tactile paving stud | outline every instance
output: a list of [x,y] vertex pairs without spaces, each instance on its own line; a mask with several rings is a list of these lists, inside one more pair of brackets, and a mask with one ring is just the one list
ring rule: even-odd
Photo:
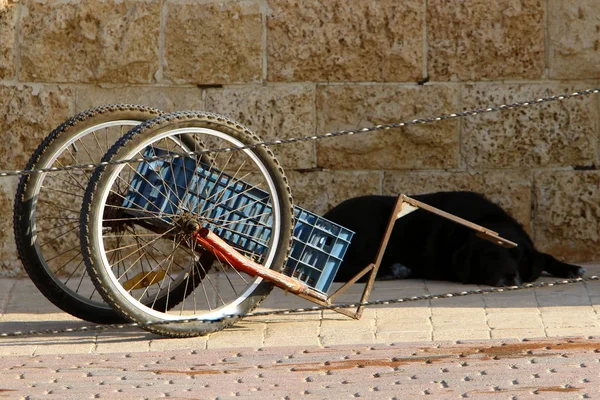
[[192,398],[200,387],[205,398],[228,396],[279,398],[296,398],[306,392],[315,397],[333,397],[337,394],[355,394],[361,398],[416,398],[423,396],[434,398],[477,398],[490,393],[506,399],[545,398],[588,398],[599,385],[600,367],[597,350],[600,346],[599,339],[566,340],[562,339],[547,339],[538,341],[480,341],[429,345],[424,343],[371,346],[354,350],[349,346],[334,346],[327,348],[272,348],[261,351],[254,350],[231,352],[205,350],[194,354],[188,350],[148,353],[132,357],[116,354],[95,358],[91,355],[64,355],[62,359],[46,356],[3,358],[1,389],[27,392],[33,397],[44,397],[50,390],[55,398],[74,398],[85,388],[87,393],[97,394],[102,397],[129,398],[155,398],[160,394],[177,398]]

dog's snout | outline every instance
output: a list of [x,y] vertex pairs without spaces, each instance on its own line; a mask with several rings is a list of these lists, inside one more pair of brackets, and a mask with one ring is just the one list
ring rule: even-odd
[[501,287],[512,286],[519,286],[522,284],[522,280],[521,280],[519,275],[511,273],[506,275],[499,280],[495,286]]
[[523,283],[519,276],[518,275],[514,277],[513,282],[509,285],[507,286],[519,286]]

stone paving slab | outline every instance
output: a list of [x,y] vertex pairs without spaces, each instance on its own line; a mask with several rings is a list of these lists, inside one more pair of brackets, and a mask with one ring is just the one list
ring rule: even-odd
[[288,399],[305,398],[335,399],[349,397],[373,399],[470,398],[493,398],[514,399],[547,398],[557,399],[596,398],[600,395],[600,337],[529,340],[505,340],[422,342],[320,347],[310,346],[252,348],[246,347],[210,350],[192,348],[168,351],[22,356],[7,356],[0,358],[0,398],[56,399],[87,398],[141,399],[166,397],[184,399],[200,398],[213,399],[232,397]]
[[[169,397],[182,399],[240,397],[268,399],[317,398],[321,399],[350,397],[419,399],[429,395],[433,398],[492,398],[515,399],[542,398],[600,398],[600,300],[600,281],[553,287],[368,307],[360,321],[353,320],[332,311],[315,311],[307,313],[246,318],[227,330],[201,337],[184,339],[168,339],[131,327],[113,329],[0,338],[0,398],[59,399],[102,398],[123,399]],[[92,325],[61,312],[38,293],[28,280],[0,279],[0,332],[52,329],[62,330]],[[371,299],[376,300],[468,290],[475,287],[444,282],[409,280],[376,283]],[[257,311],[313,306],[309,302],[275,289]],[[359,285],[349,290],[338,301],[355,301],[362,289]],[[600,265],[585,266],[589,275],[600,275]],[[548,282],[556,278],[542,277]]]
[[[348,344],[369,344],[441,340],[527,338],[600,335],[599,299],[600,283],[594,281],[553,287],[396,304],[366,308],[361,320],[354,320],[332,311],[317,311],[298,314],[265,316],[246,318],[227,330],[202,337],[183,339],[166,339],[136,328],[113,329],[88,332],[7,338],[0,339],[0,355],[25,355],[89,353],[109,353],[129,351],[133,348],[140,352],[177,350],[183,348],[214,349],[221,348],[287,346],[328,346]],[[92,325],[66,314],[49,303],[28,280],[0,279],[0,332],[7,332],[50,329],[62,330]],[[407,280],[377,282],[370,299],[377,300],[468,290],[477,286],[444,282]],[[256,311],[265,311],[314,306],[309,302],[275,288]],[[338,298],[340,302],[358,300],[362,285],[356,285]],[[600,265],[586,265],[588,275],[600,275]],[[554,277],[544,277],[540,280],[553,281]]]

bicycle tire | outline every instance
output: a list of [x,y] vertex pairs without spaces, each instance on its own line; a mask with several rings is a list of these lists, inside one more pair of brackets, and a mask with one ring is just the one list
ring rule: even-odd
[[[39,173],[22,175],[19,181],[13,206],[14,222],[14,236],[19,257],[27,274],[44,296],[60,309],[78,318],[97,323],[113,323],[122,322],[123,318],[111,308],[94,290],[83,266],[78,242],[74,245],[69,239],[79,241],[79,210],[89,173],[76,171],[63,173]],[[83,164],[97,162],[117,139],[134,126],[163,113],[153,108],[128,104],[113,104],[90,109],[71,117],[51,132],[35,150],[26,166],[27,170],[47,168],[69,164]],[[43,219],[53,219],[53,223],[47,223]]]
[[[228,225],[221,217],[208,217],[209,213],[225,202],[223,193],[242,181],[267,191],[271,203],[270,214],[265,219],[271,222],[272,235],[264,241],[265,251],[258,262],[269,268],[281,271],[291,245],[293,222],[293,210],[291,194],[283,169],[271,151],[263,146],[234,152],[213,154],[208,169],[219,177],[230,177],[227,186],[193,206],[183,209],[184,198],[192,192],[191,182],[197,182],[198,187],[204,184],[195,163],[191,174],[174,171],[174,163],[152,164],[161,180],[151,186],[155,193],[161,193],[162,202],[150,202],[132,182],[144,169],[140,162],[105,166],[95,171],[88,185],[83,202],[80,227],[82,251],[88,272],[105,301],[127,319],[139,323],[146,330],[170,337],[190,337],[217,331],[231,325],[261,302],[271,290],[274,285],[259,278],[249,278],[222,262],[193,287],[197,289],[182,301],[179,310],[159,310],[145,306],[139,298],[149,295],[149,288],[132,288],[122,284],[130,279],[127,273],[154,274],[161,270],[162,276],[191,278],[186,275],[187,263],[194,264],[197,248],[190,238],[191,233],[178,228],[186,218],[216,227]],[[131,130],[110,149],[103,161],[130,159],[144,155],[150,149],[154,152],[162,151],[185,156],[190,160],[192,152],[199,149],[197,142],[214,149],[215,145],[240,147],[257,143],[261,140],[242,125],[216,114],[201,112],[178,112],[161,116],[146,122]],[[131,211],[122,205],[125,198],[131,198],[133,192],[135,201],[155,208],[157,203],[173,207],[168,211],[148,211],[131,218],[126,217]],[[183,186],[185,190],[180,196],[169,191],[178,188],[162,179],[170,169],[173,176],[186,176]],[[242,219],[244,224],[251,225],[254,221],[250,217]],[[144,176],[139,182],[150,184],[149,178]],[[154,285],[152,289],[159,293],[165,289]],[[166,226],[158,230],[155,220]],[[206,210],[200,211],[200,203],[205,204]],[[112,200],[115,195],[120,199],[116,203]],[[123,181],[126,188],[118,186]]]

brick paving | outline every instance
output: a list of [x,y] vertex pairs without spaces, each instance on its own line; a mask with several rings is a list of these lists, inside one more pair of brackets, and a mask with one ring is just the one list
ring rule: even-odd
[[[422,398],[429,395],[433,398],[600,398],[600,323],[599,312],[600,282],[590,282],[547,288],[462,297],[367,308],[361,320],[355,321],[331,311],[247,318],[230,329],[203,337],[184,339],[166,339],[135,328],[8,338],[0,339],[0,398],[54,398],[59,399],[100,398],[215,398],[236,397],[261,398]],[[41,296],[28,280],[1,279],[0,284],[0,332],[73,328],[89,325],[58,310]],[[411,280],[377,283],[371,298],[375,300],[466,290],[473,287],[442,282]],[[258,310],[302,307],[313,304],[275,289]],[[355,300],[361,288],[357,286],[339,301]],[[600,266],[586,266],[589,275],[599,275]]]
[[600,397],[600,338],[572,339],[547,339],[529,341],[507,340],[448,342],[422,342],[321,347],[276,347],[254,348],[246,347],[209,350],[181,349],[172,351],[22,356],[6,356],[0,359],[0,397],[38,399],[69,399],[92,398],[130,399],[162,398],[209,399],[239,397],[267,399],[320,398],[417,399],[426,398],[501,398],[510,399],[551,398],[555,399],[596,398]]

